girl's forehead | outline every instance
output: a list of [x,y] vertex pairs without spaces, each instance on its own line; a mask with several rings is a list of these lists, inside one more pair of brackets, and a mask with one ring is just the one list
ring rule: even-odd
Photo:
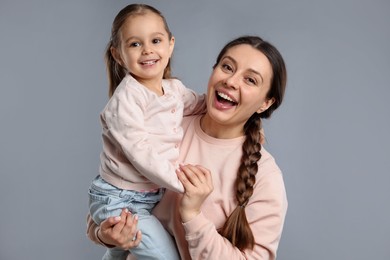
[[126,34],[130,32],[136,33],[140,32],[151,31],[159,31],[163,32],[168,33],[166,29],[164,21],[162,17],[161,16],[150,11],[146,12],[148,13],[139,13],[128,16],[122,25],[120,29],[122,34]]

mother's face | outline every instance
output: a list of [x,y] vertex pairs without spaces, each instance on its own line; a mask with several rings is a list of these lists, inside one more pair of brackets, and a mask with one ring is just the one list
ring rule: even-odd
[[274,101],[274,98],[268,99],[267,94],[270,88],[272,76],[272,68],[270,62],[263,53],[249,45],[245,44],[241,44],[230,48],[223,56],[214,69],[209,79],[207,97],[208,115],[214,122],[228,127],[235,128],[242,133],[243,126],[249,117],[255,113],[261,113],[270,107]]

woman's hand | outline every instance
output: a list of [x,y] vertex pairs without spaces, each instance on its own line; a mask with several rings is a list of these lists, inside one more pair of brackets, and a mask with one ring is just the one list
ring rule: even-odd
[[182,183],[184,187],[185,191],[181,199],[179,211],[181,216],[182,222],[187,222],[192,219],[200,213],[202,204],[209,195],[213,190],[213,185],[210,171],[202,166],[196,165],[181,165],[179,170],[176,172],[179,179]]
[[137,230],[138,217],[136,215],[132,215],[127,209],[123,209],[120,216],[116,217],[112,217],[108,218],[101,223],[99,231],[97,233],[98,239],[107,245],[111,245],[119,247],[125,250],[129,250],[130,249],[138,246],[142,238],[141,231]]

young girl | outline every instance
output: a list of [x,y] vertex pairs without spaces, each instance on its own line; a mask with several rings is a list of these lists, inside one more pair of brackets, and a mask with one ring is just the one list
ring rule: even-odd
[[[166,188],[176,192],[183,192],[184,188],[175,173],[178,164],[179,146],[183,133],[181,126],[183,116],[205,112],[204,98],[185,88],[179,80],[170,79],[170,60],[174,47],[174,39],[162,14],[151,6],[140,4],[133,4],[122,9],[114,19],[111,38],[106,51],[106,58],[110,87],[110,100],[101,114],[103,145],[101,157],[100,175],[93,180],[89,192],[90,204],[90,213],[94,221],[99,224],[109,216],[119,216],[122,208],[126,208],[138,217],[138,227],[142,232],[142,243],[137,247],[130,250],[133,255],[140,259],[179,259],[176,247],[170,235],[150,212],[160,200]],[[129,252],[116,248],[109,248],[103,259],[125,259]]]

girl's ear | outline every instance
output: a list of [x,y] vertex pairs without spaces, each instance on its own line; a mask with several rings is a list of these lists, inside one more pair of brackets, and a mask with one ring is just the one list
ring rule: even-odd
[[119,53],[117,49],[113,47],[110,47],[110,51],[112,55],[116,62],[122,66],[123,68],[123,62]]
[[257,111],[258,115],[259,114],[265,111],[275,102],[275,98],[273,98],[265,100],[261,106]]

